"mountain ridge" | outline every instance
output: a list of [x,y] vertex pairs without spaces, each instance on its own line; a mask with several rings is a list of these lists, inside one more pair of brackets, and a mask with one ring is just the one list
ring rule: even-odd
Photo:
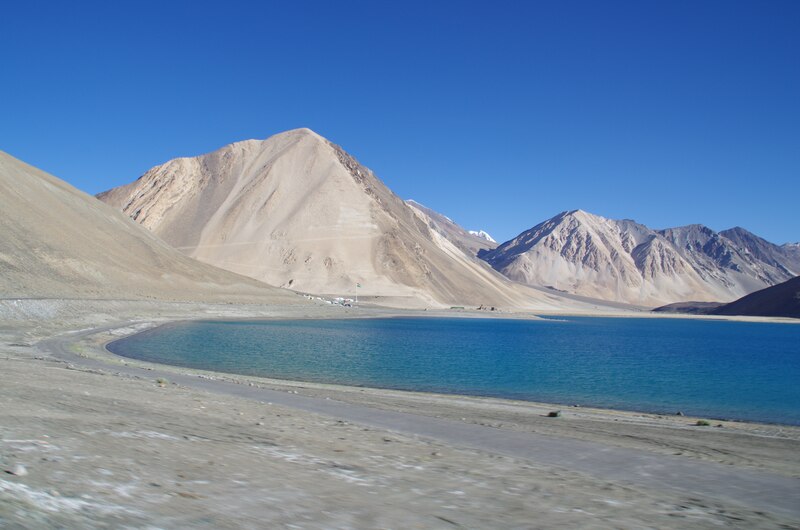
[[573,293],[636,304],[661,305],[692,300],[707,302],[725,302],[790,278],[795,267],[800,267],[800,252],[796,259],[791,251],[768,242],[741,228],[736,228],[718,233],[703,225],[695,224],[660,230],[653,230],[630,219],[612,220],[577,209],[561,212],[491,250],[481,252],[479,256],[513,280],[531,285],[547,285]]
[[416,299],[423,305],[470,305],[553,308],[582,305],[531,289],[521,289],[453,242],[439,222],[395,195],[370,171],[345,150],[308,129],[295,129],[266,138],[234,143],[202,156],[172,160],[153,168],[132,183],[98,194],[98,198],[117,208],[189,256],[269,284],[317,294],[353,295],[359,283],[359,296],[379,297],[382,302]]
[[451,219],[412,200],[403,201],[350,153],[309,129],[301,128],[274,135],[264,140],[243,140],[203,155],[174,159],[153,168],[132,183],[98,194],[98,198],[119,209],[176,248],[194,258],[273,285],[316,294],[354,294],[355,284],[364,286],[360,294],[388,299],[417,298],[424,304],[459,305],[535,306],[543,288],[583,297],[649,307],[690,300],[725,302],[787,279],[800,267],[800,248],[774,245],[739,227],[718,233],[700,224],[655,230],[630,219],[612,220],[578,209],[564,211],[499,245],[462,228]]

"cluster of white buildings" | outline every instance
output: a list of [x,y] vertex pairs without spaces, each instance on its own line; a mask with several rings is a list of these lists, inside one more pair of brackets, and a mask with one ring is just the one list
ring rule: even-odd
[[304,297],[310,300],[314,300],[318,301],[323,302],[330,305],[340,305],[346,307],[352,307],[354,304],[354,299],[350,298],[337,297],[330,300],[322,297],[305,294]]

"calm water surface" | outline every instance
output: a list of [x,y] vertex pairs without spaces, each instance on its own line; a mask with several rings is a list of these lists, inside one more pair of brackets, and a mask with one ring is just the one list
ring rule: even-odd
[[800,425],[800,325],[676,319],[645,319],[570,317],[559,320],[442,319],[424,318],[294,321],[194,322],[169,325],[114,342],[108,348],[115,353],[142,360],[217,371],[316,382],[498,397],[664,413],[680,411],[692,415]]

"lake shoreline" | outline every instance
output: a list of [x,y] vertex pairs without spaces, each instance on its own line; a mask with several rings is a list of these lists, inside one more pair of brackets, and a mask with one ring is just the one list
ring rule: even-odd
[[[354,374],[353,367],[348,368],[348,360],[342,358],[343,367],[326,371],[324,375],[313,371],[308,371],[308,377],[294,373],[287,373],[276,370],[270,370],[258,364],[252,366],[243,361],[235,366],[228,362],[225,367],[215,367],[214,362],[205,361],[220,349],[212,346],[211,351],[197,357],[203,361],[190,361],[180,356],[173,358],[159,356],[157,353],[140,357],[136,352],[137,348],[154,348],[153,353],[162,349],[158,335],[169,337],[170,330],[176,328],[184,328],[180,336],[183,340],[188,334],[193,334],[187,330],[205,329],[201,326],[215,326],[219,324],[235,324],[239,323],[256,324],[260,321],[267,323],[282,322],[289,326],[285,332],[291,334],[293,344],[297,343],[298,352],[303,352],[301,345],[307,326],[303,325],[293,329],[294,323],[304,323],[315,319],[303,318],[286,318],[276,317],[267,319],[207,319],[185,320],[160,324],[149,329],[111,340],[102,346],[110,355],[131,361],[144,362],[174,367],[180,369],[191,369],[205,371],[209,373],[224,373],[231,377],[250,377],[278,383],[317,384],[335,387],[369,388],[379,391],[388,390],[402,392],[412,392],[436,395],[446,395],[506,400],[537,404],[553,408],[590,408],[659,416],[682,415],[697,417],[701,421],[720,421],[791,426],[800,426],[795,417],[791,414],[794,409],[787,409],[781,417],[780,412],[784,409],[771,409],[763,407],[763,411],[753,407],[751,399],[741,407],[750,406],[750,409],[729,407],[727,411],[724,405],[717,404],[716,409],[714,403],[702,401],[702,397],[699,393],[692,404],[684,400],[675,400],[671,405],[669,396],[650,396],[650,404],[633,397],[627,398],[628,402],[623,402],[613,393],[620,391],[612,389],[608,394],[598,394],[594,397],[584,389],[575,389],[571,396],[567,391],[558,390],[558,393],[564,395],[549,399],[541,395],[548,392],[547,388],[537,391],[533,390],[526,392],[520,387],[516,391],[499,386],[493,389],[481,384],[470,389],[470,383],[462,383],[460,388],[449,388],[448,384],[435,384],[439,379],[424,378],[425,383],[413,385],[403,380],[401,374],[399,379],[394,378],[390,381],[382,377],[383,383],[365,380]],[[326,326],[334,325],[331,329],[342,329],[353,332],[358,328],[365,327],[360,324],[354,329],[342,328],[342,325],[348,321],[358,320],[362,321],[399,320],[412,321],[419,318],[419,325],[415,325],[413,329],[425,329],[424,321],[441,319],[445,330],[457,325],[463,317],[440,314],[433,315],[429,314],[373,314],[367,311],[350,316],[335,316],[331,318],[317,319],[321,322],[327,322]],[[599,317],[564,315],[562,317],[550,316],[530,320],[537,322],[567,322],[578,323],[587,318],[603,318]],[[486,322],[508,320],[509,324],[520,320],[500,315],[495,315],[490,319],[482,319]],[[385,326],[377,323],[369,325],[370,333],[369,337],[374,338]],[[702,383],[704,389],[709,386],[717,388],[713,381],[704,376]],[[182,350],[182,343],[166,347],[167,352]],[[460,361],[460,355],[448,362],[451,371]],[[194,352],[200,352],[205,346],[204,342],[188,349]],[[445,344],[434,348],[437,357],[446,350]],[[647,351],[637,349],[636,358],[642,356],[649,358]],[[239,342],[226,342],[225,347],[236,349]],[[677,385],[686,383],[677,382],[670,386],[675,392],[682,392]],[[272,343],[272,339],[258,338],[258,344]],[[347,347],[347,356],[352,357],[358,350]],[[253,351],[248,353],[243,350],[243,359],[252,359]],[[572,365],[577,377],[581,377],[580,366]],[[714,319],[710,321],[743,322],[741,320],[725,319]],[[621,377],[618,370],[625,368],[621,365],[615,368],[615,378]],[[381,362],[391,366],[393,357],[388,357]],[[425,345],[417,344],[416,352],[425,351]],[[684,366],[682,361],[680,371],[691,370],[690,366]],[[354,344],[349,338],[345,341],[339,340],[340,344]],[[708,319],[696,319],[690,318],[683,321],[709,321]],[[413,341],[404,344],[405,349],[417,343]],[[612,324],[617,325],[613,320],[603,325],[604,329]],[[642,319],[644,324],[654,322],[654,319]],[[541,365],[532,366],[529,369],[546,368]],[[349,380],[343,380],[339,377],[346,373]],[[484,373],[485,367],[471,373]],[[379,343],[371,346],[382,351]],[[493,330],[492,340],[497,337],[496,330]],[[478,319],[483,315],[468,315]],[[326,329],[325,336],[329,337],[330,330]],[[332,344],[330,349],[337,350],[336,345]],[[480,336],[475,336],[470,340],[478,340]],[[753,378],[753,373],[748,370],[749,377]],[[248,325],[245,329],[257,329]],[[471,374],[464,374],[463,378],[468,378]],[[457,335],[464,331],[455,330]],[[229,333],[235,333],[235,326]],[[155,335],[150,341],[148,335]],[[623,396],[630,393],[623,390]],[[693,391],[691,385],[687,391]],[[560,340],[557,335],[553,340]],[[539,341],[547,342],[547,338]],[[259,371],[267,371],[259,375]],[[227,332],[227,327],[221,329]],[[714,392],[720,392],[718,387]],[[737,395],[742,394],[737,389]],[[610,403],[617,400],[620,403]],[[539,328],[534,324],[533,329]],[[301,359],[305,358],[299,353]],[[614,333],[613,328],[609,333]],[[471,351],[465,348],[465,352]],[[626,318],[636,318],[632,316]],[[390,349],[390,345],[385,346]],[[465,381],[469,379],[459,379]]]
[[[451,527],[441,517],[469,527],[511,527],[528,524],[586,526],[714,527],[734,517],[743,525],[767,528],[797,524],[800,428],[724,421],[721,428],[693,426],[693,418],[578,408],[563,410],[560,418],[547,418],[551,405],[484,398],[413,393],[205,374],[112,358],[101,346],[111,340],[167,321],[202,318],[333,317],[347,315],[339,309],[113,302],[39,303],[18,310],[21,316],[5,320],[0,327],[4,369],[0,375],[1,424],[0,459],[4,469],[18,460],[28,468],[27,477],[0,477],[0,520],[11,521],[20,505],[64,526],[108,524],[165,524],[228,528],[247,526],[253,521],[283,525],[300,520],[316,521],[311,527],[368,526],[402,526]],[[605,469],[577,468],[582,460],[603,462],[603,458],[575,459],[569,447],[644,458],[625,472],[675,466],[674,480],[682,481],[693,471],[731,474],[728,479],[701,486],[702,476],[677,490]],[[464,435],[453,441],[413,433],[415,426],[429,423]],[[407,417],[411,423],[380,426],[346,417],[366,407],[377,421]],[[36,343],[59,340],[67,354],[79,356],[66,362]],[[744,500],[726,489],[726,483],[758,485]],[[475,439],[478,434],[498,443],[482,449]],[[46,510],[49,502],[63,507],[57,516]],[[313,412],[300,407],[310,403],[329,412]],[[69,511],[82,494],[82,510]],[[519,448],[537,449],[526,457]],[[249,392],[274,398],[247,397]]]

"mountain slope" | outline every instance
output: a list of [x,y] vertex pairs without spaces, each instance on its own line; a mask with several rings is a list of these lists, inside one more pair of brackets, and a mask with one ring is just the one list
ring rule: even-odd
[[536,226],[493,250],[480,252],[479,256],[511,279],[531,285],[545,285],[572,293],[642,305],[662,305],[692,300],[703,302],[727,302],[759,289],[785,281],[793,276],[800,263],[793,247],[774,245],[738,227],[719,233],[701,225],[693,225],[656,231],[630,220],[612,220],[577,210],[562,213]]
[[712,299],[718,294],[707,291],[702,280],[693,269],[664,238],[649,228],[628,220],[614,221],[579,210],[562,213],[536,226],[493,250],[481,252],[480,256],[496,269],[515,281],[532,285],[550,286],[556,289],[587,296],[642,305],[660,305],[665,302],[685,299],[701,293],[704,299]]
[[740,299],[711,311],[709,314],[728,315],[768,316],[789,317],[800,318],[800,275],[785,282],[750,294]]
[[[769,246],[780,248],[741,229],[733,229],[718,233],[702,225],[689,225],[681,227],[662,230],[660,234],[670,241],[684,258],[693,263],[696,269],[706,282],[723,286],[731,294],[726,298],[720,298],[721,301],[729,301],[749,293],[787,280],[795,274],[776,261]],[[726,233],[732,235],[734,239],[726,237]],[[747,244],[752,245],[752,252],[748,249]]]
[[329,294],[351,294],[360,283],[359,296],[381,297],[383,303],[411,303],[411,299],[434,305],[460,304],[550,308],[575,305],[532,290],[525,292],[473,258],[431,226],[425,217],[391,192],[374,174],[337,146],[308,129],[296,129],[266,139],[237,142],[207,155],[173,160],[151,170],[131,184],[98,195],[100,199],[117,208],[183,252],[202,261],[269,283],[305,292]]
[[470,256],[476,256],[480,250],[486,250],[495,248],[498,244],[490,238],[484,237],[485,232],[472,232],[466,230],[451,219],[413,200],[407,200],[406,204],[412,208],[428,225],[430,229],[436,231],[454,244]]
[[[731,241],[755,260],[775,269],[782,275],[787,274],[791,277],[800,275],[800,253],[797,246],[785,245],[780,246],[769,242],[741,227],[737,227],[721,231],[720,235]],[[772,271],[766,271],[767,275]]]
[[167,300],[234,300],[290,303],[296,300],[297,296],[192,260],[171,248],[115,210],[60,180],[16,159],[0,151],[0,298],[49,297],[162,299]]

